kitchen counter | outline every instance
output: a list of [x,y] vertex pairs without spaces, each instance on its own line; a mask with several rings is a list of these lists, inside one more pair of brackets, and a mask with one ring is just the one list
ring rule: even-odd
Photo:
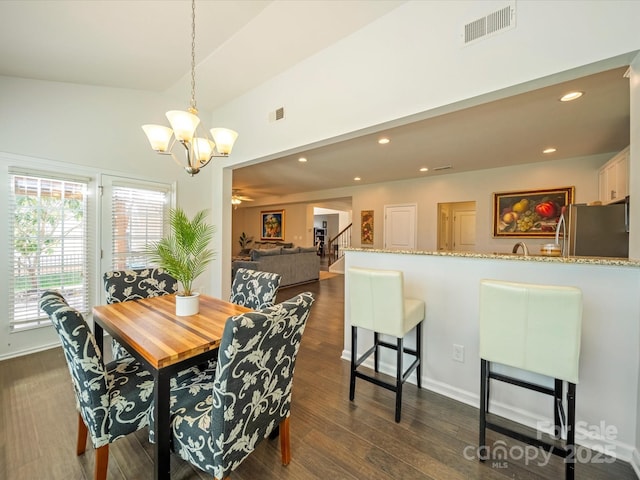
[[[626,461],[631,459],[636,446],[640,368],[640,303],[637,298],[640,290],[640,260],[592,257],[558,257],[504,253],[417,251],[400,251],[379,249],[345,248],[345,341],[342,357],[348,362],[350,355],[349,267],[358,267],[401,270],[404,275],[405,295],[426,301],[426,315],[422,340],[423,352],[422,387],[476,407],[479,406],[480,369],[478,328],[479,306],[479,286],[482,279],[490,279],[539,284],[575,286],[583,291],[583,312],[579,380],[576,407],[577,443],[593,448],[603,449]],[[522,392],[507,385],[492,385],[492,406],[498,414],[532,427],[549,420],[550,404],[533,392]],[[381,353],[381,371],[394,374],[395,351]],[[590,435],[590,429],[600,425],[616,430],[615,437],[601,437]],[[454,360],[452,352],[462,346],[463,362]],[[408,345],[415,343],[415,336],[411,332],[407,338]],[[363,333],[359,339],[363,349],[367,339]]]
[[346,251],[377,253],[404,254],[409,255],[421,255],[445,257],[454,257],[518,261],[563,264],[582,264],[633,267],[640,268],[640,260],[634,259],[606,257],[597,257],[577,256],[569,257],[538,255],[529,255],[495,252],[491,253],[469,252],[437,251],[425,251],[411,250],[413,251],[360,248],[354,248],[353,247],[343,249]]

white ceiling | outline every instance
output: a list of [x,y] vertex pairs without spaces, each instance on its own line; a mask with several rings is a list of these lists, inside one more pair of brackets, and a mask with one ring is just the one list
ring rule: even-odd
[[[289,194],[485,169],[512,165],[565,159],[620,151],[629,144],[630,132],[629,80],[623,76],[628,67],[624,66],[470,107],[462,108],[399,126],[386,128],[382,126],[375,132],[316,148],[312,148],[268,162],[234,170],[233,185],[238,191],[258,198],[276,196],[281,192]],[[586,92],[580,99],[568,103],[560,102],[559,98],[567,92],[576,90]],[[556,153],[546,155],[541,152],[548,147],[556,147]],[[378,145],[379,137],[387,137],[392,141],[385,145]],[[306,164],[297,162],[300,156],[307,158]],[[428,172],[419,172],[422,167],[428,167]],[[435,170],[445,166],[452,166],[445,170]],[[353,181],[356,176],[362,180]]]
[[[360,137],[319,147],[264,164],[234,170],[234,187],[242,193],[256,198],[354,185],[353,176],[362,176],[361,184],[419,177],[418,167],[431,168],[425,175],[435,175],[434,167],[452,165],[448,173],[618,151],[629,142],[629,81],[622,77],[625,67],[496,101],[428,118],[398,126],[380,126]],[[186,0],[0,0],[0,75],[74,83],[165,92],[183,99],[187,107],[190,93],[190,44],[191,4]],[[389,0],[318,1],[198,0],[196,4],[197,106],[211,110],[244,93],[361,28],[405,2]],[[562,105],[557,98],[571,88],[587,92],[581,100]],[[551,145],[559,150],[552,156],[543,156],[540,150]],[[392,142],[384,147],[375,142],[384,133]],[[296,159],[303,154],[310,160],[300,165]]]
[[[139,89],[172,93],[185,97],[185,109],[188,105],[190,90],[191,43],[191,1],[183,0],[0,0],[0,75],[103,86]],[[271,1],[259,0],[196,0],[196,81],[198,106],[210,110],[242,94],[359,29],[402,4],[405,0],[340,0]]]

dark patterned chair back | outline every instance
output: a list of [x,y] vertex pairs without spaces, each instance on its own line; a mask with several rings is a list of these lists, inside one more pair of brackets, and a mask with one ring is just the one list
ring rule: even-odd
[[97,347],[94,337],[88,325],[82,315],[76,310],[69,306],[62,295],[53,291],[45,291],[42,296],[40,302],[40,307],[50,318],[59,336],[70,373],[81,416],[91,433],[92,439],[99,438],[104,435],[104,426],[107,422],[109,398],[106,374],[101,353]]
[[213,387],[213,401],[211,431],[214,447],[213,471],[216,478],[224,478],[283,420],[289,416],[294,368],[301,340],[314,298],[313,293],[305,292],[277,305],[258,312],[251,312],[229,318],[226,323],[219,351]]
[[230,302],[239,305],[255,310],[260,310],[274,305],[276,297],[281,281],[281,277],[278,273],[265,272],[242,268],[238,268],[233,281]]
[[[103,277],[107,303],[111,304],[116,303],[133,300],[154,297],[176,293],[178,289],[178,284],[175,278],[170,275],[160,268],[147,268],[140,269],[113,271],[106,272]],[[126,358],[129,354],[125,348],[114,339],[112,339],[112,355],[114,359]]]
[[106,272],[103,277],[104,285],[106,293],[106,299],[109,304],[132,300],[159,296],[176,293],[178,289],[178,284],[175,278],[170,275],[160,268],[148,268],[141,269],[114,271]]

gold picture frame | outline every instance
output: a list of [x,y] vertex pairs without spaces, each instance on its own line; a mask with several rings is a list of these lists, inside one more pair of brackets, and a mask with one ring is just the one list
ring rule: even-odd
[[493,193],[493,237],[547,238],[554,237],[557,223],[564,208],[574,201],[574,186],[547,189]]
[[268,211],[261,211],[260,215],[261,221],[261,240],[284,240],[285,228],[285,210],[272,210]]
[[361,210],[361,245],[373,245],[374,241],[374,210]]

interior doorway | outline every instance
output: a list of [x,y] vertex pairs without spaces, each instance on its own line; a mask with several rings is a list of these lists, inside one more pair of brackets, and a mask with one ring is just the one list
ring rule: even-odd
[[476,201],[471,201],[467,202],[438,203],[438,250],[443,251],[474,251],[476,239]]
[[[319,207],[313,207],[313,225],[314,245],[320,258],[320,267],[321,271],[329,271],[332,265],[336,268],[334,264],[338,257],[338,249],[341,245],[341,241],[339,236],[345,229],[351,225],[351,210],[340,210],[331,208]],[[349,237],[347,246],[352,245]]]

